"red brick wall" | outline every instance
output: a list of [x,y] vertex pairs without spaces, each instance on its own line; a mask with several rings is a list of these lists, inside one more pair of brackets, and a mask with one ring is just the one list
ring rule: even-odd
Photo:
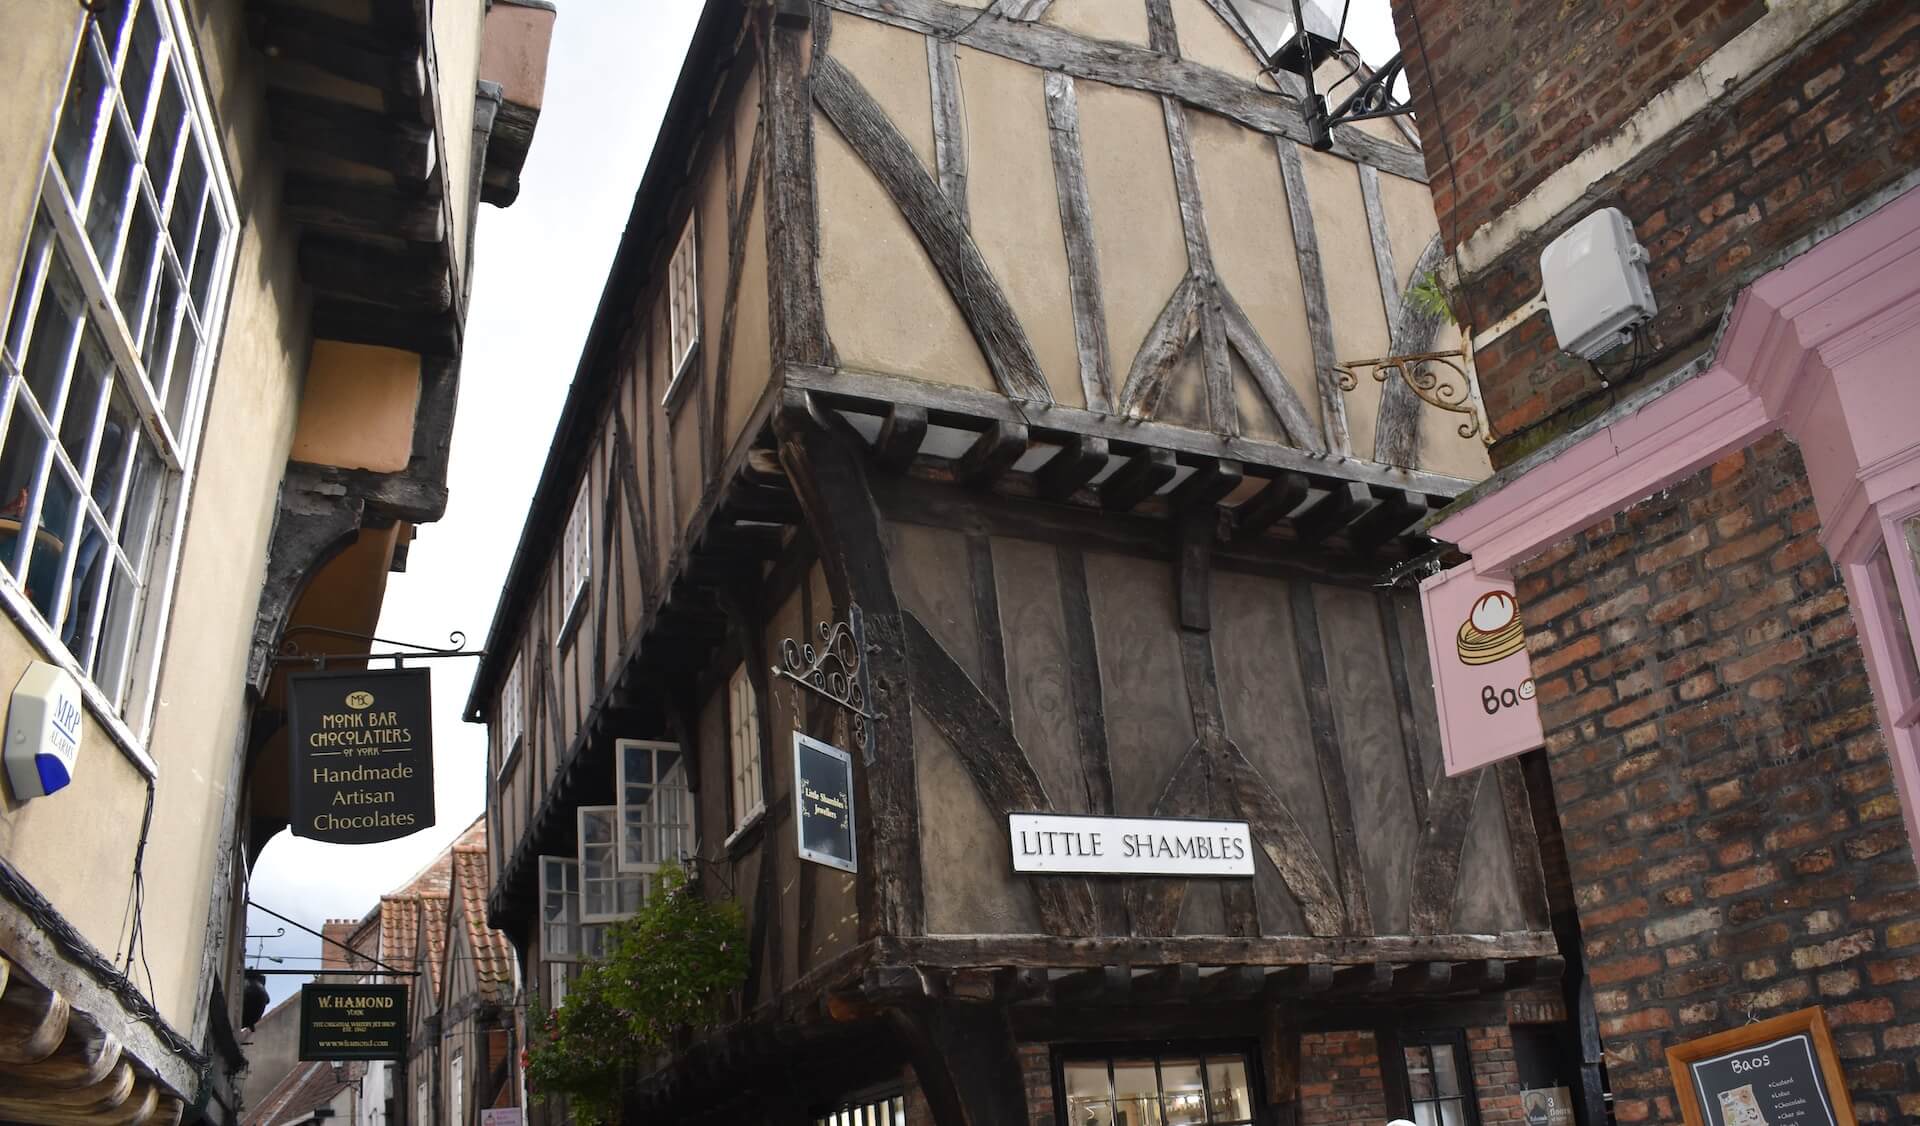
[[[1539,293],[1538,254],[1567,224],[1602,206],[1620,207],[1651,254],[1650,273],[1660,310],[1650,333],[1658,358],[1677,360],[1706,349],[1735,293],[1772,265],[1776,255],[1868,197],[1906,181],[1920,164],[1920,5],[1907,0],[1875,0],[1850,7],[1838,29],[1805,45],[1777,71],[1683,127],[1625,168],[1588,188],[1585,201],[1548,227],[1524,237],[1502,258],[1462,281],[1455,311],[1482,328],[1506,316]],[[1410,86],[1423,121],[1435,119],[1426,76],[1434,76],[1443,130],[1429,127],[1425,150],[1443,239],[1461,241],[1545,174],[1604,137],[1653,91],[1665,87],[1760,12],[1760,0],[1698,0],[1677,4],[1562,0],[1549,18],[1517,18],[1526,0],[1392,0],[1398,29],[1409,56]],[[1587,365],[1561,356],[1543,311],[1476,354],[1479,379],[1495,435],[1494,462],[1502,466],[1607,407],[1622,388],[1603,391]],[[1416,7],[1430,54],[1422,58],[1412,18]]]
[[1664,3],[1563,0],[1544,12],[1539,0],[1395,0],[1397,34],[1412,67],[1421,67],[1413,96],[1423,124],[1433,119],[1427,81],[1431,79],[1454,154],[1460,197],[1455,200],[1452,177],[1433,177],[1436,205],[1463,237],[1524,195],[1556,167],[1613,132],[1650,97],[1690,71],[1765,11],[1764,0],[1692,0]]
[[1050,1046],[1043,1043],[1028,1043],[1019,1045],[1018,1056],[1024,1083],[1032,1126],[1054,1126],[1056,1114],[1053,1091]]
[[1920,891],[1844,588],[1817,539],[1818,523],[1797,448],[1777,434],[1576,535],[1515,569],[1584,943],[1621,1122],[1676,1119],[1663,1053],[1666,1044],[1816,1003],[1825,1004],[1862,1121],[1887,1121],[1920,1107]]
[[1372,1031],[1339,1031],[1301,1035],[1300,1126],[1339,1126],[1344,1123],[1380,1126],[1388,1120],[1386,1097],[1376,1039]]
[[1520,1080],[1510,1029],[1504,1025],[1467,1029],[1468,1051],[1482,1126],[1499,1126],[1510,1123],[1523,1123],[1526,1119],[1520,1100]]

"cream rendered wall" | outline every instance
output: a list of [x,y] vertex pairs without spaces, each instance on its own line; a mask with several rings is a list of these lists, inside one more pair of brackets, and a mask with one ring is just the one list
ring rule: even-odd
[[456,263],[456,275],[468,285],[467,239],[472,218],[467,189],[473,168],[473,137],[474,102],[485,19],[485,0],[437,0],[432,5],[433,48],[437,78],[437,90],[452,221],[451,247]]
[[[138,975],[165,1020],[189,1035],[200,1027],[203,973],[208,957],[209,899],[247,717],[243,684],[280,481],[287,457],[306,356],[305,293],[297,278],[292,231],[279,217],[280,170],[268,135],[258,58],[246,41],[241,0],[196,5],[195,32],[221,146],[234,176],[240,226],[229,308],[215,357],[197,469],[184,532],[148,750],[158,769],[153,819],[144,862],[146,961]],[[90,715],[75,784],[54,796],[22,804],[0,800],[0,851],[100,950],[110,957],[125,944],[121,927],[146,794],[145,778]],[[72,31],[62,19],[38,51],[10,28],[0,52],[33,53],[37,74],[64,73]],[[9,621],[0,625],[0,688],[10,688],[36,651]],[[0,138],[22,133],[21,114],[41,118],[47,108],[10,101],[0,112]],[[12,237],[3,250],[10,286],[23,220],[19,200],[0,220]]]
[[[43,82],[13,83],[0,113],[0,183],[0,318],[10,306],[27,232],[33,219],[40,178],[38,173],[49,147],[55,121],[65,84],[50,77]],[[0,75],[66,75],[84,16],[77,5],[29,3],[8,3],[0,17]]]

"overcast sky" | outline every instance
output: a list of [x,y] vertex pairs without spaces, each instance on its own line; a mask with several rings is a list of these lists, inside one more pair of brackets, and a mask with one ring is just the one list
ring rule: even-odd
[[[437,645],[457,629],[477,648],[484,637],[584,339],[702,0],[560,0],[542,112],[517,201],[507,210],[482,205],[477,229],[476,264],[450,472],[450,503],[444,520],[420,529],[404,573],[390,576],[380,635]],[[325,918],[358,918],[428,863],[482,812],[485,798],[485,732],[460,720],[475,661],[433,661],[437,826],[397,842],[357,846],[326,845],[281,834],[265,848],[251,880],[252,899],[318,930]],[[1375,63],[1394,50],[1387,0],[1353,0],[1347,36]],[[288,927],[284,938],[248,941],[249,966],[258,951],[283,959],[275,969],[316,966],[320,940]],[[275,1002],[296,991],[301,978],[274,975],[269,979]],[[248,934],[271,934],[284,924],[252,911]]]

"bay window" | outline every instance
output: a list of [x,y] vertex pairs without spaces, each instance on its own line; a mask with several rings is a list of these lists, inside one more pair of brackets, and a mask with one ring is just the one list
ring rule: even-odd
[[224,168],[209,143],[210,121],[185,25],[171,0],[115,0],[86,24],[67,82],[51,148],[39,173],[39,196],[0,346],[0,583],[8,604],[58,659],[63,653],[135,742],[145,735],[187,489],[186,478],[198,441],[209,365],[230,275],[235,212]]

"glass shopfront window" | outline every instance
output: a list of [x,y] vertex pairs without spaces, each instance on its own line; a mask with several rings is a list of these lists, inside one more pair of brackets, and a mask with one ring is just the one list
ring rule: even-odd
[[1226,1126],[1253,1121],[1253,1100],[1245,1051],[1195,1051],[1148,1054],[1123,1053],[1062,1059],[1060,1067],[1066,1117],[1064,1126]]

